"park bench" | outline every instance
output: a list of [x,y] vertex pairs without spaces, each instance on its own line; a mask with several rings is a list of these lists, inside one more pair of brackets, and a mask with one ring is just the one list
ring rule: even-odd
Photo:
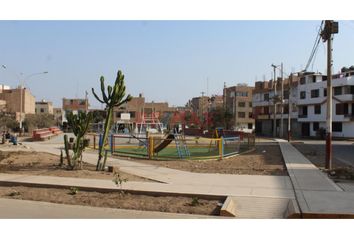
[[62,133],[64,133],[57,127],[50,127],[49,129],[54,135],[58,135]]
[[50,139],[53,136],[55,136],[49,128],[45,128],[41,129],[37,129],[33,131],[32,135],[32,139],[35,140],[39,141],[44,140]]

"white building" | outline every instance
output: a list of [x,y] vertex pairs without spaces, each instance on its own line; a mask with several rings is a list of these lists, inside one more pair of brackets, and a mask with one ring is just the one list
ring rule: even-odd
[[[315,136],[320,128],[326,129],[326,111],[327,107],[326,103],[327,89],[327,76],[319,74],[309,74],[301,77],[298,87],[297,104],[299,113],[298,120],[301,124],[301,130],[302,136]],[[333,103],[332,112],[332,135],[335,137],[354,137],[354,71],[348,71],[340,74],[333,75],[332,82],[333,90],[332,105]]]
[[[298,81],[297,76],[293,76],[291,83],[291,88],[289,92],[290,79],[285,79],[283,85],[283,96],[281,90],[282,88],[281,79],[278,79],[276,94],[274,90],[274,80],[256,82],[252,98],[253,114],[255,121],[256,132],[258,135],[271,136],[273,135],[274,119],[274,96],[279,100],[283,97],[283,101],[277,101],[276,118],[276,135],[279,136],[283,133],[282,137],[287,136],[289,109],[290,109],[291,126],[293,136],[300,137],[299,125],[297,121],[298,115],[297,104],[297,89]],[[283,119],[283,129],[281,132],[281,119]],[[289,97],[290,99],[290,108],[289,107]]]

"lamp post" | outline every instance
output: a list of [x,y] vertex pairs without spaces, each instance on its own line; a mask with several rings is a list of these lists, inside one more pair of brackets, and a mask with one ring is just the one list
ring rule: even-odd
[[[23,75],[23,73],[19,73],[21,74],[19,75],[15,73],[16,76],[19,77],[20,81],[20,114],[19,121],[20,135],[23,131],[22,115],[23,111],[23,90],[25,81],[31,77],[38,75],[47,74],[48,72],[49,71],[45,71],[43,72],[39,72],[30,74],[24,77],[22,77]],[[5,69],[7,69],[7,66],[5,65],[0,66]]]

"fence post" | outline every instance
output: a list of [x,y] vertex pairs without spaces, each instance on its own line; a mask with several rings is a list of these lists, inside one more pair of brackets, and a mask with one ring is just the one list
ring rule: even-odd
[[218,160],[222,160],[223,158],[224,152],[224,148],[223,137],[222,137],[218,139],[219,141],[219,153],[220,159]]
[[152,159],[153,155],[154,148],[153,144],[154,145],[153,137],[151,136],[149,136],[148,139],[148,144],[149,142],[148,147],[148,153],[149,159]]
[[99,148],[101,148],[103,144],[102,134],[99,134]]
[[115,135],[111,134],[111,138],[110,145],[111,154],[113,154],[114,150],[114,144],[113,146],[114,142],[114,136]]
[[95,151],[96,148],[96,134],[93,134],[93,147]]

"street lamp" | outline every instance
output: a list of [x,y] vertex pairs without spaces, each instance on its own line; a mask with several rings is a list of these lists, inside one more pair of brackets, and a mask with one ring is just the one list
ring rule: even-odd
[[[22,74],[21,72],[19,76],[17,73],[13,73],[19,78],[20,82],[20,117],[19,121],[20,133],[21,135],[23,128],[22,119],[23,105],[22,100],[23,102],[23,90],[25,81],[31,77],[38,75],[47,74],[48,72],[49,71],[45,71],[43,72],[39,72],[30,74],[24,77],[21,76],[23,76],[23,72]],[[0,66],[5,69],[7,69],[7,66],[5,65]]]

